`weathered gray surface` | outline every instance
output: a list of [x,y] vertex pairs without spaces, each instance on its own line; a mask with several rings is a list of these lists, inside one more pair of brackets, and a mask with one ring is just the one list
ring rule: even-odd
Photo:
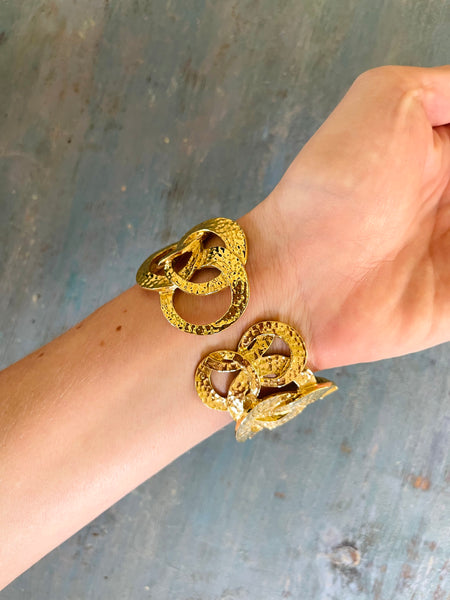
[[[359,72],[382,63],[433,65],[450,61],[450,6],[440,0],[409,0],[384,3],[368,0],[278,0],[204,1],[184,0],[72,1],[0,1],[0,145],[2,362],[5,366],[62,332],[133,282],[135,269],[147,252],[177,238],[188,226],[215,215],[235,217],[247,211],[270,191],[300,147],[321,123]],[[449,345],[416,355],[371,365],[355,366],[333,372],[340,394],[314,405],[281,430],[242,445],[234,443],[232,427],[221,431],[145,483],[0,593],[1,600],[175,599],[179,600],[302,599],[450,599]],[[360,564],[351,568],[353,553],[335,547],[352,544],[361,554]]]

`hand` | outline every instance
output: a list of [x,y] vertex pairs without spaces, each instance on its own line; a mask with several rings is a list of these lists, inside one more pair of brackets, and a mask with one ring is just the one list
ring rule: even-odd
[[295,326],[304,334],[310,349],[310,363],[315,369],[387,358],[420,350],[450,340],[450,124],[450,67],[426,68],[387,66],[365,72],[356,80],[335,110],[301,151],[271,195],[255,209],[259,224],[259,235],[268,257],[259,287],[264,297],[265,310]]

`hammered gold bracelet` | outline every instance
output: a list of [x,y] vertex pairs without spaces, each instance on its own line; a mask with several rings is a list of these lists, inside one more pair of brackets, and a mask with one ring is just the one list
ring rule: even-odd
[[[236,422],[236,439],[243,442],[264,429],[273,429],[282,425],[298,415],[309,404],[337,390],[337,386],[329,380],[315,376],[312,371],[306,368],[307,358],[306,346],[300,334],[292,327],[281,322],[265,320],[253,325],[242,335],[236,350],[219,350],[211,352],[198,365],[195,374],[195,387],[200,398],[209,408],[228,412]],[[249,287],[245,266],[247,259],[247,241],[244,232],[236,222],[223,218],[216,218],[204,222],[189,230],[180,240],[154,253],[143,262],[136,275],[136,282],[145,289],[159,292],[162,312],[171,325],[185,332],[200,335],[214,334],[233,324],[243,313],[248,303]],[[230,286],[232,294],[231,304],[225,314],[214,322],[202,325],[188,322],[178,314],[173,303],[174,295],[176,290],[195,295],[210,295]],[[211,376],[214,371],[225,373],[237,372],[225,397],[218,393],[212,384]],[[220,273],[214,278],[203,283],[191,281],[195,273],[204,268],[216,268]],[[280,338],[289,347],[289,356],[269,352],[274,338]],[[206,247],[206,241],[213,234],[220,238],[225,246]],[[261,390],[275,389],[276,393],[261,396]],[[177,262],[180,258],[182,266],[177,269]]]
[[[145,289],[159,292],[162,312],[168,321],[175,327],[186,332],[199,335],[207,335],[217,333],[234,323],[243,313],[248,303],[249,295],[249,286],[245,266],[247,259],[247,240],[242,228],[234,221],[224,218],[216,218],[204,222],[189,230],[180,240],[154,253],[143,262],[136,275],[136,282]],[[225,314],[214,322],[203,325],[188,322],[176,312],[173,301],[176,290],[195,295],[209,295],[220,291],[229,286],[232,294],[231,303]],[[209,281],[198,283],[191,281],[196,272],[205,268],[215,268],[221,273]],[[225,246],[205,247],[205,242],[213,233],[223,241]],[[174,264],[178,258],[186,262],[178,272]]]
[[[273,429],[282,425],[296,416],[309,404],[337,390],[337,386],[332,382],[320,377],[315,377],[312,371],[306,368],[307,354],[305,344],[299,333],[289,325],[275,321],[262,321],[249,328],[242,336],[235,351],[221,350],[211,352],[198,365],[195,375],[195,384],[197,392],[204,404],[210,408],[228,412],[236,422],[236,440],[243,441],[249,439],[263,429]],[[212,371],[225,372],[238,372],[230,385],[226,396],[220,395],[213,386],[211,379]],[[277,337],[284,341],[289,349],[291,355],[267,354],[273,341]],[[278,391],[261,398],[261,388],[278,388]]]

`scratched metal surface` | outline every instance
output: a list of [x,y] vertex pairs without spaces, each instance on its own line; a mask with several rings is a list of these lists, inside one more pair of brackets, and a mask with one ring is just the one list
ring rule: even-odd
[[[370,0],[250,0],[214,2],[203,0],[75,0],[0,2],[0,36],[1,362],[5,366],[45,343],[134,282],[135,269],[148,252],[178,238],[189,226],[216,215],[235,217],[250,209],[272,189],[297,151],[327,115],[359,72],[381,63],[442,64],[450,60],[450,7],[440,0],[406,0],[387,3]],[[243,445],[235,443],[230,426],[199,445],[122,500],[2,591],[1,600],[42,600],[174,598],[178,600],[300,599],[449,599],[450,590],[449,344],[423,353],[371,365],[353,366],[330,373],[341,389],[337,396],[313,405],[280,431],[261,435]]]

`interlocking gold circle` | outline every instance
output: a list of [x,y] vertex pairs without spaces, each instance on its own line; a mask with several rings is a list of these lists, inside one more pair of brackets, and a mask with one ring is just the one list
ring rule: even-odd
[[[236,321],[243,313],[248,303],[249,295],[249,286],[245,268],[247,257],[247,242],[244,232],[236,222],[224,218],[219,218],[206,221],[187,232],[178,243],[171,244],[153,254],[144,261],[138,270],[136,280],[141,287],[159,292],[162,311],[169,322],[174,326],[185,332],[202,335],[208,335],[221,331]],[[209,295],[220,291],[230,286],[232,296],[230,305],[226,313],[214,322],[203,325],[188,322],[178,314],[173,303],[174,295],[176,290],[195,295]],[[190,281],[195,272],[204,268],[216,268],[220,273],[210,281],[199,283]],[[210,233],[219,236],[226,246],[207,248],[203,245]],[[174,260],[185,255],[188,261],[178,272],[174,267]]]
[[284,368],[275,379],[267,380],[267,377],[263,376],[262,385],[270,387],[280,387],[286,385],[295,379],[304,368],[306,363],[307,355],[305,343],[299,333],[293,328],[283,323],[275,321],[262,321],[254,325],[247,330],[241,338],[238,345],[238,353],[246,350],[252,343],[256,339],[260,336],[265,336],[270,335],[272,338],[277,337],[283,340],[289,348],[290,352],[290,361],[285,364]]
[[[260,389],[258,375],[253,365],[244,357],[237,352],[222,350],[213,352],[208,355],[201,361],[196,370],[195,383],[197,392],[202,401],[209,407],[219,410],[229,410],[233,418],[240,418],[244,411],[249,407],[254,405],[253,399],[256,399]],[[245,394],[241,394],[237,401],[229,394],[225,397],[221,396],[214,388],[211,381],[211,375],[213,371],[222,372],[230,372],[241,371],[241,374],[245,374],[246,379]]]
[[[299,333],[288,325],[274,321],[263,321],[248,328],[239,341],[237,351],[215,351],[204,358],[197,367],[195,378],[197,393],[207,406],[219,410],[228,410],[236,423],[236,437],[239,442],[250,438],[263,429],[272,429],[285,423],[296,416],[309,404],[336,390],[335,384],[323,378],[316,378],[312,372],[305,367],[307,358],[305,343]],[[214,388],[211,381],[212,371],[239,371],[229,386],[227,396],[221,396]],[[282,339],[288,346],[291,355],[268,354],[272,340],[276,337]],[[261,388],[282,388],[289,384],[293,384],[295,389],[281,390],[263,398],[259,398]]]

